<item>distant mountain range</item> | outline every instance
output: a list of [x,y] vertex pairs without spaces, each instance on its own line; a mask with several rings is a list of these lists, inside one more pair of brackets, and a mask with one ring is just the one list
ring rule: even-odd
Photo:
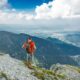
[[60,40],[61,40],[67,43],[71,44],[75,46],[80,47],[80,32],[65,32],[61,33],[56,33],[51,36],[51,37],[55,38],[54,37],[59,39]]
[[[74,59],[75,58],[70,57],[73,56],[80,55],[80,48],[75,46],[71,44],[69,44],[56,38],[49,37],[45,38],[40,38],[35,36],[31,36],[34,41],[36,42],[37,50],[35,54],[36,57],[39,61],[40,62],[44,65],[44,67],[48,68],[53,64],[58,63],[65,64],[69,64],[73,65],[80,66],[78,63],[79,62]],[[6,53],[10,54],[10,56],[17,59],[24,60],[26,59],[26,52],[23,48],[22,50],[22,45],[30,35],[25,34],[21,33],[22,34],[17,34],[9,32],[4,31],[0,31],[0,52],[3,53],[8,54]]]

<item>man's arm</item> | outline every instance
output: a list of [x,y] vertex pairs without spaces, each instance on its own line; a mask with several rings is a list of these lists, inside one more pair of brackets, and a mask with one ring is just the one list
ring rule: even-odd
[[26,48],[27,47],[27,43],[25,42],[22,46],[22,48]]
[[37,49],[35,44],[34,47],[35,51]]

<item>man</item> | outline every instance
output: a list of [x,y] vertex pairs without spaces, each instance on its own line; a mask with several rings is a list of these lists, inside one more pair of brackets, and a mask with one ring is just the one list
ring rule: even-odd
[[26,50],[27,54],[27,60],[28,66],[29,68],[32,64],[36,64],[32,61],[34,61],[34,55],[36,48],[35,42],[29,37],[27,41],[23,44],[22,48],[24,48]]

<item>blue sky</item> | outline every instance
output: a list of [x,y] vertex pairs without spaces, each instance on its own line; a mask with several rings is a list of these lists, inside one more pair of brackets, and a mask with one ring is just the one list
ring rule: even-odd
[[12,8],[13,8],[21,10],[26,10],[24,9],[29,10],[34,10],[35,9],[37,5],[41,5],[43,3],[48,3],[49,1],[53,1],[51,0],[10,0],[8,1]]

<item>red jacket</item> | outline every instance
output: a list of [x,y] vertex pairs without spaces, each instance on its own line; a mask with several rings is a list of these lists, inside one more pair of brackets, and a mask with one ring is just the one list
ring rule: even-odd
[[30,43],[26,43],[26,41],[23,45],[23,48],[27,49],[26,50],[29,54],[33,54],[35,52],[36,48],[35,44],[32,40]]

